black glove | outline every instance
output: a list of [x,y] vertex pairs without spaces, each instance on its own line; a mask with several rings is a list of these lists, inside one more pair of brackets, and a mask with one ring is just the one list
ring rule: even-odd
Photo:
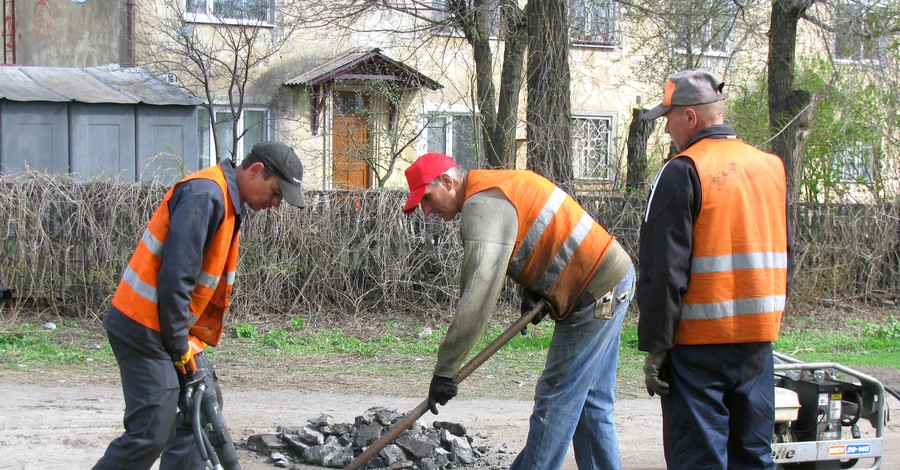
[[434,375],[431,382],[428,397],[428,406],[431,412],[436,415],[438,414],[437,404],[444,405],[451,399],[457,395],[458,387],[456,381],[452,378]]
[[[522,293],[522,299],[520,309],[520,315],[524,315],[532,310],[537,304],[543,300],[537,293],[529,289],[524,289]],[[544,317],[550,312],[550,307],[545,301],[542,309],[535,315],[531,321],[531,324],[536,325],[541,322]],[[522,336],[527,334],[527,327],[521,331]]]
[[660,375],[663,369],[665,360],[667,356],[667,351],[656,353],[650,353],[646,356],[643,369],[645,376],[645,383],[648,393],[651,397],[655,394],[662,396],[669,394],[669,383],[660,379]]

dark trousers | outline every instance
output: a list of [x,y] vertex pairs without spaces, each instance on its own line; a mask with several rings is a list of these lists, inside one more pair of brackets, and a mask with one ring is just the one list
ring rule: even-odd
[[112,469],[142,470],[149,469],[161,454],[160,470],[196,470],[205,468],[193,437],[190,420],[185,414],[178,412],[178,407],[181,387],[174,366],[164,352],[154,356],[138,350],[131,343],[109,333],[108,338],[119,365],[125,404],[124,424],[125,432],[110,443],[104,455],[93,468],[97,470]]
[[774,366],[771,342],[715,345],[677,345],[669,351],[667,358],[671,392],[662,398],[664,448],[668,469],[773,469],[774,465],[771,455],[771,442],[774,431]]

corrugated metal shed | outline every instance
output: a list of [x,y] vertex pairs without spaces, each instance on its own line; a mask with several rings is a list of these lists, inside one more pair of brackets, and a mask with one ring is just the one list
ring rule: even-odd
[[197,106],[203,102],[199,98],[138,68],[123,69],[113,65],[104,67],[82,68],[0,66],[0,174],[17,173],[32,170],[61,174],[69,173],[84,179],[99,177],[135,181],[157,179],[168,182],[177,181],[183,170],[194,171],[200,166]]
[[24,102],[35,101],[125,104],[178,105],[194,106],[202,103],[200,99],[178,87],[162,81],[141,68],[132,68],[124,69],[111,65],[102,67],[82,68],[5,66],[0,66],[0,99]]

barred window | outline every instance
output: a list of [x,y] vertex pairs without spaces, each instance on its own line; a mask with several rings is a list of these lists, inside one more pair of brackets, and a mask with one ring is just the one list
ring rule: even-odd
[[877,61],[882,40],[874,32],[878,18],[872,11],[861,5],[844,1],[835,3],[834,10],[834,43],[835,57],[840,60],[856,62]]
[[270,0],[187,0],[185,12],[188,20],[219,22],[267,22],[271,21]]
[[613,136],[612,128],[613,124],[611,115],[606,117],[576,117],[573,121],[572,148],[574,176],[578,179],[611,180],[615,178],[615,170]]
[[[433,22],[442,24],[448,20],[451,15],[449,8],[448,0],[431,0],[429,8],[430,10],[430,17]],[[492,37],[500,37],[500,25],[499,0],[490,0],[485,4],[485,8],[489,9],[488,16],[489,14],[489,35]],[[438,33],[461,35],[462,31],[456,28],[452,28],[442,25],[437,28]],[[473,4],[470,0],[468,3],[468,8],[472,8]]]
[[734,27],[737,13],[735,4],[730,0],[702,0],[702,7],[698,6],[697,2],[693,0],[689,2],[682,1],[673,3],[674,16],[681,19],[676,34],[675,43],[677,52],[698,55],[727,56],[731,54],[733,47]]
[[620,35],[618,29],[618,3],[613,0],[572,0],[571,4],[570,27],[570,37],[572,42],[578,44],[588,44],[608,46],[618,45],[620,41]]

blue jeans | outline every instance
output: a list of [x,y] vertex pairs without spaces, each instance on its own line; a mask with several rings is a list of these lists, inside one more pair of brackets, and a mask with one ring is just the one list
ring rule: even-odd
[[713,469],[718,470],[771,469],[775,467],[771,457],[771,441],[774,431],[774,366],[771,342],[755,343],[697,345],[677,345],[669,351],[667,359],[671,374],[669,395],[661,397],[665,457],[669,469]]
[[599,319],[594,316],[595,304],[573,312],[556,324],[544,371],[536,386],[535,401],[525,448],[518,455],[509,469],[549,470],[560,469],[571,441],[579,469],[620,469],[621,461],[613,417],[615,381],[622,324],[634,292],[635,272],[632,267],[619,283],[613,294],[612,319]]

